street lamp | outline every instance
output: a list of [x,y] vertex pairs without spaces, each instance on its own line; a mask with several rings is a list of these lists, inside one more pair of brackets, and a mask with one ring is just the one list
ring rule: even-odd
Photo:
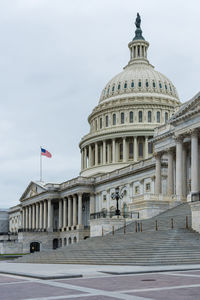
[[124,194],[122,190],[120,191],[118,186],[115,190],[115,192],[111,194],[111,197],[112,199],[117,201],[116,206],[116,210],[115,214],[116,216],[120,216],[119,204],[119,200],[123,198]]

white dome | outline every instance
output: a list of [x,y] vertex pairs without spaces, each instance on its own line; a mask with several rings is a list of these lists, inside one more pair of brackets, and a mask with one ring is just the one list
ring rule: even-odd
[[158,71],[155,71],[153,66],[147,62],[137,63],[130,64],[125,67],[123,71],[110,80],[102,92],[99,103],[101,103],[105,101],[117,99],[122,97],[141,96],[151,96],[156,95],[160,97],[172,99],[179,102],[179,98],[175,87],[169,79]]

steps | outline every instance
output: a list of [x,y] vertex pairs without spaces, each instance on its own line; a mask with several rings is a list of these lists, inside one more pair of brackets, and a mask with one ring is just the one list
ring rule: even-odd
[[[190,227],[191,215],[189,204],[185,203],[164,212],[157,216],[147,220],[142,221],[143,232],[135,232],[135,221],[127,226],[125,235],[123,228],[116,231],[114,235],[110,234],[103,237],[96,237],[82,241],[77,244],[73,244],[63,248],[46,252],[35,253],[15,260],[15,262],[40,263],[73,264],[93,264],[126,265],[161,265],[191,264],[200,263],[200,235],[190,230],[186,229],[186,216],[188,216],[188,224]],[[174,228],[171,230],[171,218],[173,218],[174,224]],[[155,231],[155,222],[157,219],[158,231]]]

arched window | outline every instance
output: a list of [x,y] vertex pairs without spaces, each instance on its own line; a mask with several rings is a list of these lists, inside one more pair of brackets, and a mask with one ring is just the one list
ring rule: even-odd
[[155,82],[153,80],[153,88],[157,87],[156,86]]
[[132,123],[133,123],[133,111],[130,111],[129,116],[129,122]]
[[100,130],[102,127],[102,118],[100,118]]
[[124,124],[124,112],[121,112],[121,124]]
[[110,126],[109,125],[109,118],[107,114],[106,119],[106,127]]
[[107,91],[107,95],[108,95],[110,90],[110,86],[109,86]]
[[148,111],[148,122],[152,122],[152,115],[151,111]]
[[157,123],[160,123],[160,113],[161,112],[157,111]]
[[71,236],[70,238],[69,236],[68,243],[69,244],[73,243],[72,242]]
[[129,143],[129,159],[133,159],[133,143],[131,143],[133,142]]
[[65,247],[67,243],[67,239],[65,238],[64,238],[64,245]]
[[140,89],[142,85],[142,84],[140,80],[139,79],[138,86]]
[[125,82],[124,87],[125,90],[127,87],[127,82]]
[[116,114],[113,114],[113,125],[116,125]]
[[114,92],[115,86],[113,84],[112,91],[113,92]]
[[73,243],[77,243],[77,238],[75,237],[74,236]]
[[149,84],[147,80],[146,82],[146,86],[148,89]]
[[165,122],[169,121],[168,120],[168,114],[169,113],[165,112]]
[[138,117],[139,121],[139,122],[143,122],[143,116],[142,111],[139,111]]
[[159,81],[159,85],[160,89],[162,89],[162,85]]
[[134,81],[132,81],[131,84],[131,88],[134,88]]
[[118,86],[118,90],[120,90],[121,86],[119,82]]

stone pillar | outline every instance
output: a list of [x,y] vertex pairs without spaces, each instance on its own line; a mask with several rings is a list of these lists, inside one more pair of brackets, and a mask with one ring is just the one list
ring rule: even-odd
[[106,142],[104,139],[103,144],[103,165],[107,164],[106,163]]
[[81,150],[81,170],[85,169],[84,168],[84,152],[82,148]]
[[145,140],[144,151],[144,158],[147,159],[148,157],[148,138],[149,137],[145,136]]
[[72,198],[70,195],[68,198],[68,226],[71,227],[72,225]]
[[62,200],[59,200],[58,205],[59,203],[59,216],[58,221],[59,219],[58,226],[60,230],[62,227]]
[[156,171],[155,186],[155,194],[157,195],[161,193],[161,154],[157,154],[155,155],[156,163]]
[[32,219],[31,206],[30,204],[29,206],[29,229],[32,229],[32,221],[31,223]]
[[53,218],[52,213],[52,208],[51,199],[48,199],[48,231],[52,231],[53,227],[53,223],[52,216]]
[[173,152],[174,151],[170,150],[168,152],[168,188],[167,186],[168,190],[168,194],[170,197],[173,193]]
[[99,165],[98,164],[98,143],[95,143],[95,166]]
[[39,216],[40,214],[39,223],[39,228],[42,229],[43,227],[43,206],[41,201],[40,203],[40,212]]
[[35,229],[35,204],[33,204],[32,207],[32,229]]
[[90,196],[90,214],[95,213],[95,194],[91,193]]
[[26,206],[25,210],[26,208],[26,229],[30,228],[29,227],[29,221],[28,216],[29,218],[28,210],[28,206]]
[[67,214],[66,216],[67,210],[67,200],[65,197],[63,200],[63,228],[66,228],[67,226],[67,216],[66,218]]
[[25,209],[23,206],[22,211],[22,228],[25,229]]
[[103,146],[101,143],[100,148],[100,165],[102,165],[103,161]]
[[76,195],[73,195],[73,226],[76,226],[77,224],[77,199]]
[[127,162],[128,161],[127,154],[127,146],[126,137],[123,137],[123,162]]
[[178,138],[176,142],[176,195],[180,197],[181,197],[183,193],[182,192],[182,147],[182,139]]
[[39,203],[36,203],[36,229],[39,229]]
[[79,193],[78,196],[78,225],[81,226],[82,224],[82,194]]
[[92,167],[92,147],[93,146],[89,145],[89,152],[88,163],[88,167]]
[[109,164],[111,161],[111,145],[109,142],[107,145],[107,163]]
[[137,138],[135,135],[134,140],[134,162],[137,162],[138,160],[138,147]]
[[44,200],[44,224],[43,225],[44,229],[47,229],[47,202],[48,201]]
[[199,192],[199,176],[198,172],[199,172],[198,151],[198,133],[196,130],[192,132],[191,137],[191,193]]
[[84,151],[84,167],[86,170],[87,166],[87,149],[85,146]]
[[188,196],[186,195],[187,191],[187,169],[186,165],[187,161],[187,151],[185,143],[183,146],[182,157],[182,193],[184,197]]
[[112,163],[115,163],[116,161],[116,142],[114,138],[112,141]]

